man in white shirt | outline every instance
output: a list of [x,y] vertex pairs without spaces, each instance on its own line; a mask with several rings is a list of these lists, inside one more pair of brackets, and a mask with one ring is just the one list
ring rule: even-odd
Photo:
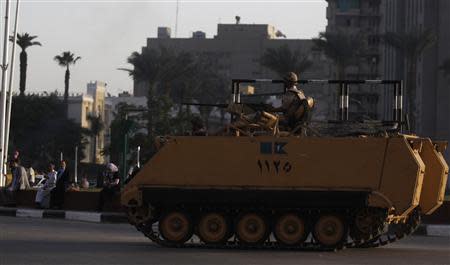
[[47,179],[45,183],[37,192],[35,201],[37,206],[40,208],[49,208],[50,204],[50,198],[52,189],[54,189],[56,185],[57,176],[57,172],[54,170],[55,166],[52,162],[49,165],[49,172],[48,172],[46,177]]

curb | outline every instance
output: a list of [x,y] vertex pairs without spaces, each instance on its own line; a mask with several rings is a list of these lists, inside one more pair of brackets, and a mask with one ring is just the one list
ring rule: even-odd
[[98,213],[100,212],[91,212],[73,211],[57,210],[25,209],[20,209],[14,208],[0,207],[0,216],[20,217],[29,218],[54,219],[62,219],[76,221],[80,221],[98,223],[128,223],[127,217],[124,213],[108,212]]

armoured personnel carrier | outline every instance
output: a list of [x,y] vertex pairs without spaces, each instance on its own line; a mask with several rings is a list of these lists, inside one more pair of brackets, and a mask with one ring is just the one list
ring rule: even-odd
[[[302,80],[300,84],[319,83],[336,84],[339,89],[338,120],[325,122],[315,127],[313,121],[304,122],[292,130],[282,126],[279,116],[256,104],[241,103],[241,84],[258,82],[283,83],[279,80],[232,80],[232,99],[228,109],[232,115],[232,121],[215,136],[166,136],[155,139],[159,150],[124,187],[121,198],[122,205],[126,208],[130,223],[153,241],[164,246],[177,247],[184,246],[234,248],[278,248],[324,250],[333,250],[349,247],[374,247],[393,242],[413,232],[420,225],[421,216],[433,213],[443,202],[448,172],[448,166],[442,155],[447,146],[446,142],[433,141],[425,137],[403,133],[404,126],[402,104],[403,87],[401,81],[340,81]],[[349,121],[349,86],[366,83],[393,87],[393,119],[389,121]]]

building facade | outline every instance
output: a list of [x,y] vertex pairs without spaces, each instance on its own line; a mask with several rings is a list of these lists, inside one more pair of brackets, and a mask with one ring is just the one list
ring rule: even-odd
[[327,25],[326,32],[335,33],[343,32],[347,33],[356,34],[362,38],[366,57],[360,59],[358,67],[348,67],[346,74],[347,78],[352,79],[375,79],[380,78],[383,74],[383,66],[382,62],[384,49],[383,51],[380,40],[380,35],[384,34],[384,30],[382,26],[382,12],[380,8],[381,0],[367,0],[363,1],[357,0],[327,0],[328,4],[327,11]]
[[[381,9],[381,0],[327,0],[328,4],[327,11],[327,20],[328,22],[326,32],[334,34],[344,33],[357,36],[361,39],[364,52],[364,56],[360,57],[355,65],[350,66],[345,69],[346,79],[369,80],[385,78],[384,66],[385,52],[380,38],[385,32],[383,26],[383,12]],[[386,120],[391,118],[391,105],[386,96],[390,91],[391,87],[371,86],[350,86],[350,107],[349,112],[351,119],[373,119]],[[334,77],[337,77],[337,68],[334,71]]]
[[[447,25],[450,25],[450,1],[444,0],[385,0],[382,7],[386,14],[385,23],[386,31],[395,32],[422,32],[425,30],[431,30],[437,37],[437,41],[433,45],[423,52],[418,59],[416,84],[417,94],[416,92],[417,114],[417,133],[424,135],[429,135],[437,139],[450,139],[450,107],[448,103],[450,100],[450,91],[448,82],[439,68],[446,59],[450,58],[450,30]],[[405,60],[398,51],[386,45],[386,59],[385,63],[386,73],[389,77],[394,78],[405,79],[407,69]]]
[[[99,117],[103,125],[107,122],[105,119],[105,103],[106,83],[98,81],[87,83],[87,93],[79,95],[71,95],[68,99],[68,118],[71,119],[80,124],[81,127],[87,130],[91,130],[92,127],[90,117]],[[102,164],[105,163],[104,157],[101,153],[105,146],[105,129],[101,130],[97,136],[87,136],[87,144],[84,152],[84,158],[81,162]],[[98,138],[95,141],[94,137]]]
[[[328,22],[327,31],[335,31],[339,28],[344,30],[366,32],[362,35],[365,40],[369,49],[374,51],[373,55],[377,58],[373,77],[379,77],[383,79],[397,79],[406,80],[407,75],[406,60],[402,53],[382,40],[382,36],[388,32],[399,33],[422,32],[427,29],[433,31],[437,37],[437,42],[422,53],[418,58],[416,82],[416,102],[417,106],[416,121],[416,132],[420,135],[426,135],[436,139],[450,140],[450,91],[448,82],[439,68],[445,59],[450,58],[450,31],[448,25],[450,25],[450,1],[446,0],[338,0],[327,0],[328,4],[327,16]],[[377,101],[378,111],[385,112],[384,116],[388,116],[392,107],[392,101]],[[380,95],[387,99],[392,92],[385,89]],[[364,73],[368,69],[366,65],[356,70]],[[405,87],[405,93],[408,94],[408,87]],[[369,75],[361,75],[360,79]],[[379,34],[378,40],[374,37]]]
[[[90,116],[99,117],[103,125],[103,128],[97,137],[97,141],[94,140],[94,136],[90,136],[86,137],[87,144],[84,151],[84,159],[80,162],[101,164],[109,162],[109,157],[103,154],[103,150],[110,145],[110,125],[114,118],[117,111],[117,106],[121,103],[125,103],[131,106],[145,108],[147,103],[146,97],[135,97],[127,92],[121,93],[117,96],[106,96],[106,83],[98,81],[88,82],[86,94],[73,95],[69,96],[68,118],[73,120],[86,130],[90,130],[91,128]],[[94,154],[94,146],[96,141],[95,155]]]

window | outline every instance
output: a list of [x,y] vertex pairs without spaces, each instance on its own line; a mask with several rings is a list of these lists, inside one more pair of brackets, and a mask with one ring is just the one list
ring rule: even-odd
[[351,19],[347,19],[346,21],[346,25],[347,27],[351,27]]
[[344,12],[349,10],[352,9],[359,9],[360,7],[360,0],[337,0],[337,6],[339,10]]

